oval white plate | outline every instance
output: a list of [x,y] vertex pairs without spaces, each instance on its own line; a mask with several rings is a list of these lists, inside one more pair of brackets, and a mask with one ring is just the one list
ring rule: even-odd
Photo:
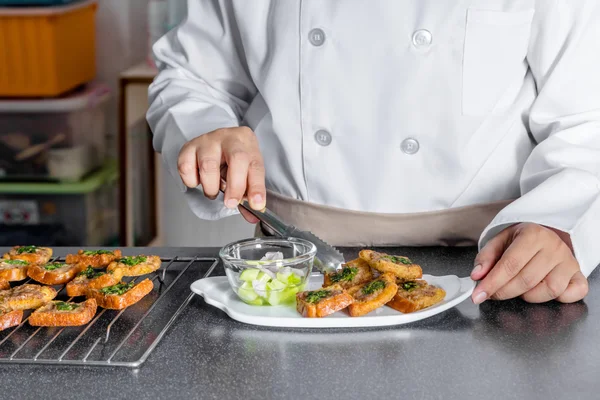
[[[295,305],[281,306],[251,306],[240,300],[231,288],[226,276],[210,277],[195,281],[191,286],[192,291],[204,297],[205,302],[224,311],[233,319],[248,324],[276,327],[321,328],[373,327],[405,324],[424,319],[440,313],[457,305],[469,297],[473,291],[475,284],[469,277],[462,278],[452,275],[438,277],[424,274],[423,279],[429,283],[443,288],[446,292],[446,297],[443,301],[432,307],[412,313],[404,314],[386,306],[380,308],[362,317],[352,317],[341,311],[324,318],[304,318],[296,310]],[[308,290],[314,290],[321,287],[323,280],[321,275],[313,275],[308,286]]]

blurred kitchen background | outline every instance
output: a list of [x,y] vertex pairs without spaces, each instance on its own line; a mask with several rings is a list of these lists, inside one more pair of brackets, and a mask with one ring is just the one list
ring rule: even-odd
[[152,148],[150,131],[144,118],[148,105],[147,89],[156,73],[150,50],[154,41],[185,19],[188,0],[0,0],[0,246],[22,245],[77,246],[218,246],[253,234],[253,229],[238,216],[215,222],[202,221],[195,217]]

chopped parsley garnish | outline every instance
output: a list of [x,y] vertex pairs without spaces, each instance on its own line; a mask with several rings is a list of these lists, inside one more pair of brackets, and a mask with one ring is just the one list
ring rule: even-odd
[[100,292],[106,295],[121,295],[125,293],[134,287],[135,283],[132,281],[128,283],[119,283],[112,286],[107,287],[100,289]]
[[60,268],[66,265],[62,263],[52,263],[44,266],[44,269],[48,271],[52,271]]
[[56,301],[58,302],[55,302],[56,309],[60,311],[71,311],[78,308],[80,306],[77,304],[60,301]]
[[402,288],[406,291],[410,291],[409,292],[415,289],[419,286],[417,283],[418,282],[405,282],[402,284]]
[[142,263],[147,261],[147,257],[143,256],[127,256],[129,257],[124,257],[117,261],[120,263],[124,264],[128,266],[134,266]]
[[314,291],[308,292],[305,301],[312,304],[316,303],[323,299],[331,296],[333,292],[326,290],[317,290],[319,291]]
[[386,284],[384,281],[380,280],[376,280],[376,281],[371,282],[363,287],[361,291],[364,295],[368,295],[373,293],[384,288],[385,288]]
[[397,264],[411,265],[412,263],[413,262],[409,259],[405,257],[393,256],[383,256],[382,258],[390,261]]
[[16,249],[16,253],[20,255],[21,254],[25,254],[25,253],[29,254],[34,253],[37,251],[37,246],[22,246]]
[[356,276],[358,272],[358,268],[350,267],[344,267],[341,271],[335,274],[331,275],[330,280],[335,283],[342,281],[351,282]]
[[97,272],[90,266],[87,267],[87,268],[79,273],[78,276],[84,276],[88,279],[92,279],[105,274],[104,272]]
[[103,255],[108,254],[112,255],[113,253],[112,251],[104,250],[97,250],[93,251],[83,251],[83,255],[88,256]]
[[28,262],[21,260],[1,260],[1,262],[10,265],[27,265],[28,263]]

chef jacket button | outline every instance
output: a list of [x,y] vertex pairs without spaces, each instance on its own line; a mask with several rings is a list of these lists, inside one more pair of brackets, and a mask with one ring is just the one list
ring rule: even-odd
[[410,155],[418,152],[420,147],[419,143],[416,139],[410,138],[406,138],[401,144],[401,150],[405,153]]
[[322,146],[326,146],[330,145],[332,141],[332,137],[330,133],[324,130],[320,130],[315,133],[315,140],[318,144]]
[[432,41],[432,33],[427,30],[423,29],[415,31],[412,38],[412,39],[414,46],[418,48],[422,48],[431,45]]
[[312,45],[317,46],[322,46],[325,41],[325,34],[323,30],[318,28],[314,28],[316,29],[312,29],[309,33],[309,40]]

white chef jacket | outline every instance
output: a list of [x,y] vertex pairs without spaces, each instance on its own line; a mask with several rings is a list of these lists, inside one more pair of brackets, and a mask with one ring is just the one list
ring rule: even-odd
[[161,153],[171,174],[176,178],[197,217],[214,220],[238,212],[224,208],[223,202],[204,199],[200,188],[186,190],[177,171],[177,156],[184,143],[213,129],[246,125],[256,132],[265,163],[267,188],[284,196],[343,209],[384,213],[416,213],[518,198],[498,214],[481,236],[480,247],[505,227],[517,222],[533,222],[570,233],[576,256],[586,277],[600,262],[600,1],[594,0],[239,0],[188,0],[188,20],[160,40],[154,48],[160,71],[149,91],[150,107],[147,117],[154,134],[154,147]]

